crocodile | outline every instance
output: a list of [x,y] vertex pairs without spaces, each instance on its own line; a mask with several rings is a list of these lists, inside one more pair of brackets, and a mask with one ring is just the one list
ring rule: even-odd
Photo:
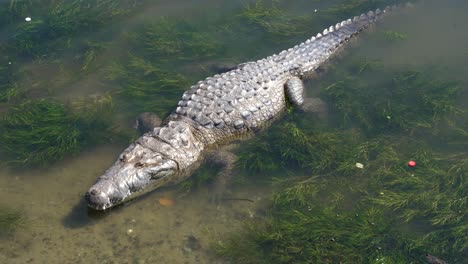
[[160,187],[176,184],[188,178],[209,155],[226,168],[223,173],[228,173],[233,168],[232,163],[235,157],[227,153],[212,153],[225,145],[252,136],[270,124],[284,113],[288,103],[297,107],[303,107],[308,104],[304,94],[303,79],[326,62],[341,50],[347,42],[396,6],[392,6],[366,13],[333,25],[299,45],[263,59],[240,64],[233,69],[198,82],[183,94],[175,111],[160,124],[141,136],[122,152],[115,163],[101,176],[85,195],[89,207],[96,210],[105,210]]

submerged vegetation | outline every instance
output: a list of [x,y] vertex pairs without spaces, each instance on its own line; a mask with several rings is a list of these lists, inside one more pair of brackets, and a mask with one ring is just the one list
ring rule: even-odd
[[171,62],[185,61],[205,59],[219,54],[222,46],[220,42],[207,30],[184,21],[176,20],[171,20],[168,18],[162,18],[154,22],[145,26],[134,34],[131,34],[131,41],[134,47],[138,50],[142,50],[145,55],[148,56],[156,61]]
[[[220,241],[216,247],[219,254],[235,263],[419,263],[425,253],[430,253],[455,263],[467,258],[467,188],[465,180],[468,163],[466,149],[468,130],[465,109],[459,109],[456,102],[464,86],[438,77],[437,70],[406,68],[395,70],[388,67],[380,60],[365,58],[347,58],[316,83],[332,111],[329,124],[310,122],[310,115],[291,111],[283,121],[247,143],[239,153],[238,168],[243,172],[274,183],[277,190],[264,217],[249,221],[241,232]],[[372,0],[312,1],[323,8],[296,15],[283,8],[288,3],[279,1],[258,1],[248,4],[224,17],[203,18],[196,22],[167,17],[127,24],[124,20],[145,5],[147,1],[107,0],[66,1],[62,0],[32,1],[12,1],[0,4],[0,24],[2,28],[0,42],[0,155],[4,163],[20,167],[46,166],[86,147],[121,136],[114,123],[116,113],[131,116],[143,111],[152,111],[164,117],[173,109],[181,94],[199,79],[211,74],[209,62],[214,60],[242,62],[247,55],[251,61],[258,58],[272,46],[277,53],[279,45],[289,46],[336,22],[375,8],[406,1]],[[59,101],[46,75],[29,82],[27,69],[30,63],[57,66],[55,86],[64,86],[96,72],[105,72],[106,95],[80,97]],[[187,190],[215,181],[215,169],[207,166],[180,186]],[[0,233],[11,231],[21,223],[22,215],[17,211],[0,208]],[[386,40],[406,40],[412,36],[396,31],[388,30],[380,33]],[[25,83],[47,91],[25,94]],[[417,160],[417,167],[409,168],[406,164],[409,159]],[[111,57],[101,56],[110,49],[115,50]],[[118,45],[112,41],[120,37]]]
[[246,5],[244,9],[237,17],[240,21],[241,25],[245,21],[251,27],[242,27],[252,31],[252,26],[259,30],[263,30],[264,32],[284,39],[291,36],[297,36],[299,35],[304,36],[310,29],[307,27],[310,19],[304,16],[292,16],[281,9],[273,2],[267,5],[264,1],[257,1],[252,4]]
[[[219,254],[237,263],[420,263],[427,252],[455,263],[465,259],[468,242],[466,235],[467,193],[466,177],[468,154],[463,150],[452,153],[446,144],[465,135],[462,124],[466,121],[465,111],[455,104],[461,87],[458,83],[435,79],[429,70],[418,71],[413,69],[394,70],[375,60],[352,59],[337,66],[319,84],[321,93],[334,108],[331,125],[314,127],[297,120],[297,114],[290,115],[282,122],[262,136],[252,140],[239,154],[238,167],[250,173],[276,175],[274,186],[279,189],[272,199],[266,218],[256,219],[246,224],[242,232],[218,242],[216,247]],[[414,169],[405,164],[412,159],[418,162]],[[453,131],[449,138],[441,131]],[[285,173],[307,176],[284,176]],[[336,125],[343,128],[339,131],[335,130]]]
[[0,59],[0,102],[11,101],[9,100],[19,95],[20,92],[17,85],[16,80],[18,78],[18,74],[12,62],[4,59]]
[[181,93],[189,87],[189,83],[185,77],[181,74],[168,71],[160,66],[140,57],[131,56],[130,61],[125,66],[116,62],[109,67],[108,72],[108,79],[115,82],[119,87],[118,93],[130,103],[130,107],[142,112],[147,111],[151,111],[163,116],[167,114],[174,106]]
[[0,237],[13,231],[24,223],[24,217],[22,212],[16,209],[12,209],[4,206],[0,206]]
[[[465,259],[468,242],[466,235],[467,189],[465,178],[467,170],[467,153],[462,150],[452,154],[446,144],[460,144],[467,135],[462,123],[466,121],[465,110],[456,104],[463,85],[435,77],[439,69],[415,69],[407,66],[397,70],[385,66],[379,59],[351,58],[332,69],[318,84],[321,96],[326,99],[332,111],[331,124],[313,127],[298,120],[305,119],[300,113],[291,114],[281,123],[248,143],[239,154],[238,167],[249,174],[267,177],[275,176],[274,185],[278,190],[272,200],[266,217],[253,220],[247,223],[242,231],[218,242],[215,247],[220,255],[236,263],[417,263],[423,261],[424,254],[431,253],[453,262]],[[384,34],[395,39],[403,39],[403,35],[388,32]],[[413,158],[418,164],[414,170],[405,164]]]
[[[133,1],[115,1],[111,0],[89,1],[74,1],[56,0],[34,1],[20,1],[12,0],[9,5],[4,4],[0,5],[0,14],[4,14],[0,19],[1,24],[7,31],[1,33],[7,36],[7,40],[3,45],[8,51],[18,55],[29,56],[39,56],[51,53],[52,50],[62,50],[70,47],[70,43],[79,41],[76,35],[95,31],[106,23],[114,20],[128,13]],[[30,17],[30,21],[25,21],[25,17]],[[23,21],[18,24],[17,21]]]
[[3,115],[0,120],[0,128],[2,132],[0,135],[1,153],[6,163],[19,166],[29,166],[46,165],[63,157],[67,154],[75,153],[86,145],[103,139],[112,135],[108,135],[110,129],[111,97],[98,99],[78,100],[69,107],[58,102],[47,100],[39,100],[27,101],[11,108],[9,112]]
[[[405,70],[390,74],[385,70],[379,70],[375,66],[379,64],[374,61],[359,60],[347,69],[349,73],[343,78],[341,72],[336,71],[327,78],[328,80],[340,80],[327,85],[327,80],[323,81],[325,87],[321,90],[338,112],[340,117],[339,122],[345,125],[352,123],[358,125],[370,133],[387,133],[391,130],[395,132],[419,128],[434,128],[441,124],[444,118],[459,111],[455,105],[459,88],[457,83],[435,79],[429,70],[425,71]],[[371,75],[375,82],[366,81]],[[361,103],[366,99],[366,103]]]

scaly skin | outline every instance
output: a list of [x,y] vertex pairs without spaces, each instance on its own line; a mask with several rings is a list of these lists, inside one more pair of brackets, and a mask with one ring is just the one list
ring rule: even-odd
[[378,18],[391,9],[387,7],[384,11],[370,12],[343,22],[324,30],[324,32],[290,49],[258,61],[241,64],[234,70],[208,78],[199,82],[184,93],[175,112],[166,119],[161,126],[145,134],[124,150],[115,164],[102,175],[86,194],[89,207],[98,210],[104,210],[159,187],[175,184],[187,178],[200,164],[206,151],[217,148],[234,140],[246,137],[269,124],[285,110],[287,99],[294,105],[300,106],[303,102],[303,86],[300,78],[319,67],[341,48],[349,39],[364,29]]

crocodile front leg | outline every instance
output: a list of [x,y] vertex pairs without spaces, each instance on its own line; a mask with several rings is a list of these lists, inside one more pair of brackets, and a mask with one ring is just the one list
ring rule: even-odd
[[162,122],[161,118],[157,115],[153,113],[147,112],[145,112],[138,115],[135,122],[134,128],[138,130],[141,134],[151,131],[156,127],[160,126]]
[[222,197],[232,177],[232,173],[235,167],[235,163],[237,159],[237,156],[231,152],[223,150],[215,151],[208,154],[205,160],[210,163],[221,167],[221,169],[217,175],[214,184],[212,197],[213,201],[218,202]]

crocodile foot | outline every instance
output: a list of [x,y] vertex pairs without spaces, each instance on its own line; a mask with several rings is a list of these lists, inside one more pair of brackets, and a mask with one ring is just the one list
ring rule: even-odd
[[300,106],[301,108],[304,112],[313,113],[317,115],[320,119],[324,119],[327,117],[328,113],[328,109],[327,105],[322,99],[314,97],[308,97],[304,99],[304,103]]
[[218,203],[225,195],[226,189],[231,180],[233,171],[235,166],[235,163],[237,159],[237,156],[231,152],[223,150],[215,151],[208,154],[205,161],[221,167],[221,169],[217,175],[213,186],[212,199],[213,202]]
[[160,119],[158,115],[149,112],[145,112],[138,115],[135,122],[134,128],[138,130],[141,134],[143,134],[152,130],[156,127],[160,126],[162,122],[161,117]]

